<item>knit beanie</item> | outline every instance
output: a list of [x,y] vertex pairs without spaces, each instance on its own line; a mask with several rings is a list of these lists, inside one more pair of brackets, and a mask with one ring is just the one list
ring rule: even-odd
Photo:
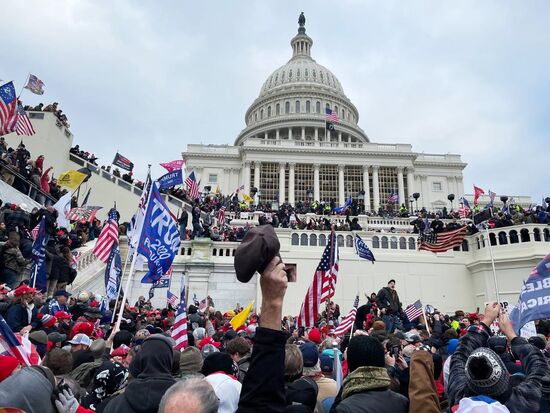
[[504,364],[499,355],[489,348],[481,347],[472,352],[466,361],[465,370],[468,388],[474,393],[478,395],[485,395],[493,397],[505,394],[507,392],[509,384],[509,377],[508,372]]
[[44,315],[41,320],[42,325],[46,328],[50,328],[54,326],[54,325],[57,321],[57,319],[56,317],[49,314],[44,314]]
[[351,373],[359,367],[366,366],[385,367],[384,349],[380,341],[373,337],[360,335],[352,338],[349,343],[347,350],[348,369]]
[[188,347],[180,354],[180,374],[186,374],[197,373],[201,370],[203,362],[202,356],[199,350],[195,347]]
[[226,353],[215,352],[208,355],[205,359],[202,367],[201,372],[204,376],[208,376],[210,374],[221,371],[227,374],[233,374],[233,361],[230,355]]
[[5,379],[12,374],[12,373],[20,363],[19,363],[18,359],[12,356],[7,355],[9,356],[0,355],[0,382],[1,382]]

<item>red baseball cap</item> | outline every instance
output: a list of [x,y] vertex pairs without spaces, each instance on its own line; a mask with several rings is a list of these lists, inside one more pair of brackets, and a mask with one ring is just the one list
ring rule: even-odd
[[15,288],[14,295],[15,297],[21,296],[25,294],[34,294],[36,293],[36,289],[34,288],[32,288],[25,284],[20,285],[16,290]]
[[218,342],[214,341],[212,337],[206,337],[200,341],[198,345],[199,350],[203,348],[206,345],[210,344],[218,348],[221,346],[221,342]]
[[64,311],[58,311],[53,315],[58,319],[71,319],[72,317],[68,312]]

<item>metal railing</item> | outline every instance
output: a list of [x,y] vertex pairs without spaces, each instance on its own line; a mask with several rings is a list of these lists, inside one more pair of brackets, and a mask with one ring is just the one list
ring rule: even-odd
[[23,181],[27,185],[29,186],[29,191],[24,195],[26,195],[32,198],[31,194],[33,190],[37,193],[41,194],[43,196],[53,204],[57,203],[57,199],[56,199],[48,193],[45,192],[38,186],[21,174],[12,166],[0,160],[0,168],[8,172],[15,177],[16,177]]

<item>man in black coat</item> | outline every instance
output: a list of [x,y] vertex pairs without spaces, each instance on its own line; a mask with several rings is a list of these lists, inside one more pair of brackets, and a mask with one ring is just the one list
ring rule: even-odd
[[402,307],[399,297],[395,288],[395,280],[391,279],[386,286],[379,291],[376,299],[378,307],[382,314],[382,318],[385,324],[387,333],[392,333],[396,327],[403,331],[403,327],[399,317]]

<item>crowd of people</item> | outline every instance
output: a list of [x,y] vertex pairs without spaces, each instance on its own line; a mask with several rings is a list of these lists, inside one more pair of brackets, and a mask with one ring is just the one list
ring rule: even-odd
[[35,111],[52,112],[61,123],[64,127],[70,128],[70,123],[69,125],[68,119],[66,115],[62,110],[58,108],[59,105],[57,101],[52,103],[45,106],[43,103],[39,103],[38,105],[33,107],[29,105],[24,106],[24,111]]
[[[409,320],[402,307],[394,279],[378,292],[367,296],[358,308],[353,326],[343,335],[335,334],[342,318],[338,304],[327,301],[314,326],[299,328],[296,317],[283,316],[282,309],[288,281],[284,265],[276,256],[262,272],[260,279],[262,306],[257,313],[251,312],[244,323],[233,328],[231,321],[243,308],[237,308],[222,312],[211,297],[187,306],[187,343],[179,349],[172,335],[177,310],[168,304],[166,308],[155,308],[143,296],[133,305],[125,303],[119,330],[113,322],[114,301],[106,305],[104,297],[83,291],[74,297],[63,289],[57,289],[49,298],[23,283],[13,289],[0,285],[0,313],[16,336],[26,336],[31,343],[30,366],[22,365],[19,359],[11,355],[0,355],[0,407],[13,407],[25,412],[123,412],[143,413],[208,412],[389,412],[393,413],[482,412],[546,412],[550,398],[550,353],[547,349],[550,321],[537,321],[537,335],[527,338],[517,337],[506,313],[498,303],[489,303],[483,313],[458,310],[453,314],[443,314],[436,309]],[[498,319],[499,333],[494,335],[493,326]]]

